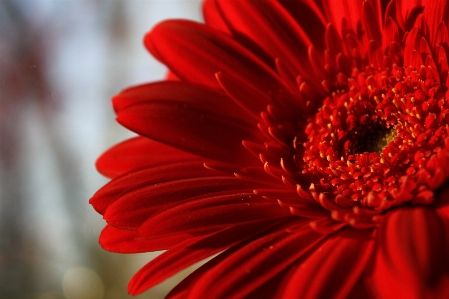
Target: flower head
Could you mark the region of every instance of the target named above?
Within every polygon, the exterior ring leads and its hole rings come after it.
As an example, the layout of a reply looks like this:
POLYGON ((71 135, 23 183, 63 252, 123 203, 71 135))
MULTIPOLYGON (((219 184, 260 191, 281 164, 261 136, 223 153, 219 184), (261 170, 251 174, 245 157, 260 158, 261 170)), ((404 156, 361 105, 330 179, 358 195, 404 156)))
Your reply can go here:
POLYGON ((145 266, 131 280, 129 290, 134 294, 142 292, 197 261, 216 255, 184 280, 169 294, 167 298, 397 298, 443 298, 449 296, 449 265, 446 253, 449 248, 449 104, 448 100, 449 8, 447 1, 306 0, 236 1, 207 0, 203 5, 206 25, 178 19, 161 23, 145 36, 145 45, 154 56, 170 68, 170 79, 124 90, 113 99, 118 122, 140 135, 111 148, 97 161, 98 171, 114 179, 93 196, 91 203, 108 223, 99 241, 106 250, 129 253, 168 249, 145 266))

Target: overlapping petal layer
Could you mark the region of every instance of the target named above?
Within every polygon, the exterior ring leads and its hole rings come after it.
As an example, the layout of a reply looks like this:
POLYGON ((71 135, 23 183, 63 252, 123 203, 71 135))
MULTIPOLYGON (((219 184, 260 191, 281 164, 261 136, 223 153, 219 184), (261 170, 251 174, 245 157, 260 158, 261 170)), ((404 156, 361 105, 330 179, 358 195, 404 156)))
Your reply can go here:
POLYGON ((92 196, 91 203, 109 224, 100 235, 100 243, 107 250, 124 253, 168 250, 139 270, 129 285, 130 294, 138 294, 191 265, 208 257, 215 256, 196 270, 169 293, 167 298, 442 298, 449 297, 449 199, 448 193, 449 161, 449 69, 447 59, 449 52, 449 5, 447 1, 325 0, 246 0, 242 1, 208 0, 204 3, 205 24, 181 20, 163 21, 145 36, 145 45, 154 56, 166 65, 178 80, 152 83, 125 90, 112 99, 118 122, 139 135, 110 149, 96 163, 101 173, 114 179, 92 196))

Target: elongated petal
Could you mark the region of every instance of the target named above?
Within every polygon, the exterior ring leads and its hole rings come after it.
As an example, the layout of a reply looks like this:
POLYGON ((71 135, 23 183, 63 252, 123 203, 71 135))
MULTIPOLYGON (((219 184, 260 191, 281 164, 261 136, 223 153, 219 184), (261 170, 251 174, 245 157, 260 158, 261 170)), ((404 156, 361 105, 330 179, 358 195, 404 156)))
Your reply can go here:
POLYGON ((190 290, 189 297, 194 298, 201 298, 202 294, 207 294, 212 298, 243 298, 258 288, 281 272, 287 269, 307 255, 324 237, 314 232, 306 224, 303 229, 295 233, 291 233, 284 229, 271 234, 267 234, 252 242, 237 251, 221 262, 202 276, 190 290), (214 280, 214 284, 209 283, 214 280))
POLYGON ((216 231, 227 227, 260 220, 280 218, 289 216, 288 210, 278 209, 277 202, 265 199, 252 193, 240 193, 208 197, 179 204, 168 209, 148 219, 139 229, 143 234, 155 237, 177 234, 182 234, 186 233, 195 235, 204 233, 212 230, 216 231))
POLYGON ((217 175, 215 173, 205 168, 201 162, 195 162, 186 162, 167 164, 159 166, 147 168, 129 173, 116 178, 98 190, 90 200, 90 204, 92 204, 96 211, 101 214, 105 213, 107 207, 120 196, 124 194, 143 187, 163 183, 184 179, 198 177, 204 177, 217 175))
POLYGON ((237 245, 230 248, 219 254, 193 272, 180 282, 176 287, 172 289, 166 297, 168 299, 182 299, 186 298, 190 299, 194 299, 196 297, 192 297, 188 294, 191 288, 195 285, 197 281, 201 279, 203 275, 211 269, 212 269, 218 264, 240 248, 241 246, 237 245))
POLYGON ((190 161, 204 162, 206 159, 185 152, 158 142, 142 137, 134 137, 116 145, 108 150, 100 156, 96 163, 96 166, 99 172, 108 177, 112 178, 131 171, 147 167, 152 167, 166 164, 190 161))
POLYGON ((277 1, 282 5, 301 27, 309 38, 315 47, 320 50, 325 50, 324 41, 324 36, 325 28, 328 22, 325 17, 323 13, 315 1, 311 0, 296 1, 284 0, 277 1))
POLYGON ((105 220, 111 225, 119 228, 130 229, 136 229, 145 222, 147 218, 153 214, 182 201, 198 195, 216 192, 223 190, 231 192, 238 190, 247 190, 250 185, 245 182, 233 177, 203 177, 199 178, 185 179, 164 183, 147 186, 122 195, 109 206, 104 214, 105 220))
POLYGON ((370 279, 373 291, 381 298, 434 298, 433 294, 441 278, 445 265, 445 254, 444 250, 445 244, 445 229, 441 218, 433 211, 425 207, 403 208, 390 212, 387 216, 379 231, 378 238, 378 246, 370 279))
POLYGON ((257 120, 260 120, 260 113, 266 110, 267 105, 272 103, 268 96, 257 89, 255 89, 250 86, 246 85, 240 81, 225 73, 220 72, 215 75, 220 85, 233 100, 240 106, 244 109, 257 120), (253 100, 257 98, 257 101, 253 100))
POLYGON ((172 236, 168 236, 158 239, 147 240, 140 237, 137 231, 133 230, 124 230, 115 228, 109 225, 107 225, 101 232, 99 240, 101 246, 106 250, 119 253, 137 253, 157 251, 168 249, 191 237, 190 235, 182 235, 180 234, 172 236))
POLYGON ((203 13, 205 21, 206 24, 212 28, 219 30, 229 35, 232 35, 232 32, 231 32, 227 23, 223 17, 223 16, 215 0, 205 0, 203 3, 203 13))
POLYGON ((303 261, 291 275, 286 278, 288 282, 282 290, 280 297, 284 299, 290 299, 297 298, 298 294, 305 298, 346 298, 360 277, 372 255, 374 242, 372 235, 372 230, 367 230, 359 231, 352 229, 346 229, 329 238, 326 242, 312 253, 307 259, 303 261))
MULTIPOLYGON (((436 212, 440 215, 443 221, 444 222, 445 222, 447 227, 449 227, 449 186, 445 186, 441 188, 437 194, 437 199, 435 202, 434 207, 436 208, 436 212)), ((449 229, 446 230, 446 234, 449 238, 449 229)), ((446 240, 449 242, 449 239, 446 240)))
POLYGON ((129 293, 133 295, 137 295, 157 284, 185 268, 222 250, 220 247, 216 248, 215 247, 201 250, 189 250, 188 246, 189 246, 200 240, 201 240, 210 236, 205 237, 191 238, 176 245, 152 260, 137 272, 130 281, 128 287, 129 293))
POLYGON ((260 227, 267 225, 266 219, 265 222, 259 222, 232 227, 213 234, 189 239, 171 248, 154 259, 137 272, 129 284, 129 289, 131 294, 136 295, 157 284, 187 267, 195 263, 213 255, 241 241, 254 235, 260 227))
POLYGON ((282 5, 275 1, 260 1, 256 0, 240 1, 223 1, 217 0, 218 7, 220 8, 224 17, 227 18, 233 32, 238 32, 247 36, 256 43, 262 46, 273 58, 281 58, 289 61, 289 68, 297 72, 294 74, 308 77, 309 73, 309 61, 307 57, 307 49, 311 45, 311 41, 302 28, 286 10, 282 5))
POLYGON ((229 162, 238 162, 251 160, 251 156, 244 148, 240 142, 247 139, 252 140, 261 138, 259 131, 238 120, 191 107, 185 105, 180 107, 176 102, 160 101, 153 101, 149 103, 136 104, 119 111, 117 119, 124 126, 138 133, 147 137, 202 157, 229 162))
POLYGON ((382 41, 381 32, 381 26, 379 17, 374 9, 369 3, 368 1, 364 1, 362 7, 362 14, 363 18, 362 18, 367 35, 369 41, 373 40, 379 43, 382 41))
POLYGON ((187 105, 192 108, 223 115, 245 121, 247 120, 247 114, 242 110, 220 90, 215 89, 200 85, 176 81, 163 81, 132 87, 121 92, 112 99, 115 111, 117 112, 135 104, 153 101, 168 101, 175 102, 179 105, 187 105))
POLYGON ((222 71, 231 74, 242 81, 265 90, 277 90, 281 85, 276 74, 253 54, 230 37, 209 27, 194 22, 177 20, 178 21, 166 21, 159 24, 146 36, 144 41, 146 46, 154 56, 165 64, 178 76, 185 81, 204 84, 213 87, 219 87, 215 79, 215 73, 222 71))
POLYGON ((357 25, 361 22, 362 11, 362 7, 363 1, 357 0, 340 1, 326 0, 322 0, 325 11, 326 16, 329 22, 333 24, 337 30, 337 32, 341 32, 342 28, 342 19, 345 18, 348 22, 354 32, 356 32, 357 25))
POLYGON ((438 30, 438 26, 441 21, 447 22, 449 17, 449 4, 447 0, 435 0, 431 1, 428 1, 423 13, 427 23, 430 35, 429 41, 434 44, 437 39, 436 34, 438 30))
POLYGON ((203 10, 205 22, 207 25, 211 27, 227 34, 233 37, 240 44, 250 51, 254 55, 258 57, 258 59, 271 69, 274 69, 274 61, 272 57, 259 45, 243 34, 233 31, 228 19, 224 16, 216 0, 205 0, 203 6, 203 10))

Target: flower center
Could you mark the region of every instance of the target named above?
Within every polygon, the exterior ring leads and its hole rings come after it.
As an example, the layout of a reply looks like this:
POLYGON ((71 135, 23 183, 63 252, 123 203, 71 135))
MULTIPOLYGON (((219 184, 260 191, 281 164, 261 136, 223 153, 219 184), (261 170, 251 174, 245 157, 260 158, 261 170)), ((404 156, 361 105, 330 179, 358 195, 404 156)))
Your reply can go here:
MULTIPOLYGON (((304 180, 310 186, 300 186, 309 189, 324 207, 332 210, 333 216, 365 222, 373 219, 372 214, 380 214, 394 206, 406 203, 413 204, 430 204, 434 199, 434 192, 449 175, 448 140, 449 125, 449 105, 446 99, 446 89, 437 82, 434 74, 427 70, 406 69, 395 66, 392 70, 387 69, 380 71, 367 67, 364 72, 354 71, 335 91, 326 98, 315 116, 309 118, 302 141, 302 146, 298 153, 297 167, 302 170, 304 180), (343 216, 338 216, 337 210, 344 210, 343 216), (366 211, 367 215, 360 217, 361 210, 366 211), (323 205, 323 200, 329 203, 323 205), (355 209, 359 215, 355 216, 355 209)), ((298 134, 296 142, 303 136, 298 134)))
POLYGON ((351 143, 350 153, 355 154, 362 154, 365 152, 374 152, 380 155, 387 145, 397 137, 397 131, 393 128, 387 128, 380 122, 374 122, 364 126, 355 128, 348 133, 348 139, 351 143))

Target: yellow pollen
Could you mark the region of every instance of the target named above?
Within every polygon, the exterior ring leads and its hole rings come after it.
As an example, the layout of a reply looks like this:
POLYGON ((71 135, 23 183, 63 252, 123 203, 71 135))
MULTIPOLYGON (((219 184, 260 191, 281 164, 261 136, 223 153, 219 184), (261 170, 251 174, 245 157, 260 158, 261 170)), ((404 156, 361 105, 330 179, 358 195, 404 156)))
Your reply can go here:
POLYGON ((392 100, 394 101, 392 101, 396 108, 398 108, 398 105, 395 99, 392 100))

